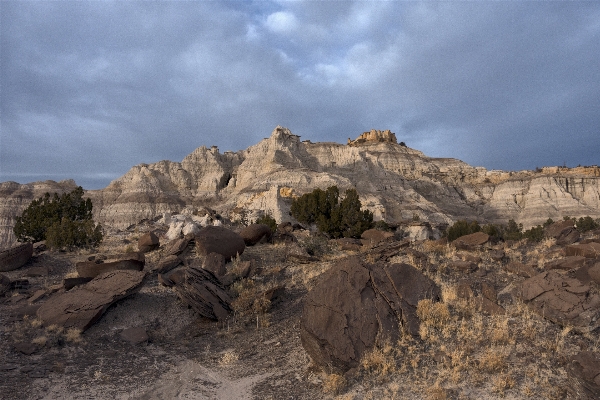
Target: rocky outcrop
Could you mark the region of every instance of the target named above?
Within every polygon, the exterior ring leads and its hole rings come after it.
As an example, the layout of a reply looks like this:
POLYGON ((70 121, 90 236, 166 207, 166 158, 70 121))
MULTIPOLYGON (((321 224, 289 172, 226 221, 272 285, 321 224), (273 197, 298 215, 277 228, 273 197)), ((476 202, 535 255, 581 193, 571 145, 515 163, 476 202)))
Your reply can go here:
POLYGON ((107 272, 119 270, 126 270, 143 271, 145 263, 145 256, 141 253, 126 253, 121 255, 113 257, 113 260, 106 262, 102 260, 94 261, 88 261, 78 262, 76 265, 76 269, 80 278, 94 278, 107 272))
MULTIPOLYGON (((373 212, 376 220, 382 219, 392 224, 411 219, 415 214, 432 225, 447 224, 459 219, 476 219, 483 223, 505 223, 512 218, 527 228, 544 222, 550 217, 559 221, 564 215, 600 217, 600 177, 591 169, 547 169, 515 172, 489 171, 484 168, 474 167, 455 159, 426 157, 422 152, 396 143, 393 133, 386 131, 369 131, 358 138, 365 142, 349 146, 336 143, 314 143, 303 141, 284 127, 276 127, 271 136, 245 150, 221 153, 216 147, 199 147, 180 162, 163 161, 138 165, 103 189, 86 192, 94 204, 94 219, 104 225, 122 229, 143 219, 152 219, 167 213, 179 213, 191 216, 208 203, 221 215, 233 217, 233 210, 246 210, 248 219, 255 219, 267 213, 280 222, 292 220, 289 213, 292 198, 315 189, 336 185, 343 191, 348 188, 357 188, 363 206, 373 212)), ((46 182, 22 185, 12 182, 0 183, 0 244, 4 246, 13 241, 12 230, 15 216, 20 214, 30 201, 48 192, 59 192, 75 189, 75 182, 46 182)))

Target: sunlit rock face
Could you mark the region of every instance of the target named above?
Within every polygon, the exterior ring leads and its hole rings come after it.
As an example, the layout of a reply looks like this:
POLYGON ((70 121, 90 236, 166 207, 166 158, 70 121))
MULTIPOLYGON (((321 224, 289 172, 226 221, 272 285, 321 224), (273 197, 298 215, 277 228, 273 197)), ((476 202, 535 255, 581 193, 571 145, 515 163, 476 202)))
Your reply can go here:
MULTIPOLYGON (((489 171, 481 167, 473 167, 459 160, 446 158, 432 158, 399 142, 393 132, 372 130, 345 144, 303 141, 288 129, 277 126, 269 137, 243 151, 221 153, 217 147, 199 147, 180 162, 165 161, 137 165, 103 189, 85 193, 94 201, 94 218, 102 224, 122 229, 141 220, 161 217, 165 212, 191 214, 208 207, 227 217, 232 217, 242 209, 251 219, 268 212, 279 222, 291 220, 289 213, 292 199, 318 187, 323 189, 336 184, 342 194, 349 188, 357 188, 363 206, 373 212, 376 220, 382 219, 389 223, 397 223, 415 218, 433 225, 451 223, 458 219, 476 219, 482 222, 506 223, 509 218, 522 223, 525 228, 542 223, 550 217, 556 220, 566 215, 600 217, 600 172, 597 167, 559 168, 543 168, 537 171, 489 171)), ((59 182, 46 181, 22 185, 12 182, 0 183, 0 247, 6 247, 15 240, 12 231, 14 220, 31 201, 47 192, 61 192, 77 187, 73 181, 59 182)))

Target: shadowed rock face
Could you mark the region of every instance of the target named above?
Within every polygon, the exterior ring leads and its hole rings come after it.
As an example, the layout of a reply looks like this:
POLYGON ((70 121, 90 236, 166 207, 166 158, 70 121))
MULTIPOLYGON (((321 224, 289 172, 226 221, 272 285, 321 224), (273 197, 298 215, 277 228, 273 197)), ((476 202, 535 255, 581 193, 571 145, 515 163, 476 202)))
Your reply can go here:
MULTIPOLYGON (((384 218, 388 223, 396 223, 418 214, 423 222, 450 223, 458 219, 476 219, 481 222, 504 223, 510 219, 520 222, 525 228, 542 223, 548 218, 561 219, 563 215, 600 217, 600 177, 596 170, 574 169, 545 169, 541 172, 525 171, 516 172, 490 171, 453 159, 429 158, 419 151, 387 140, 369 140, 355 147, 334 143, 312 143, 304 141, 285 128, 277 127, 268 138, 245 150, 221 154, 217 148, 199 147, 180 162, 162 161, 157 163, 137 165, 103 189, 86 192, 94 204, 94 219, 104 225, 122 229, 145 218, 151 219, 166 213, 192 212, 200 202, 212 202, 220 214, 227 215, 234 209, 248 210, 252 219, 269 212, 277 221, 288 221, 291 197, 336 184, 342 190, 356 187, 364 207, 373 212, 376 220, 384 218)), ((24 185, 8 182, 0 183, 0 246, 6 247, 15 240, 12 230, 15 219, 32 200, 41 196, 47 191, 61 193, 76 187, 73 181, 59 183, 48 181, 24 185)))
POLYGON ((371 265, 363 263, 358 257, 352 257, 341 261, 321 276, 315 288, 307 295, 301 321, 301 340, 303 346, 315 364, 330 372, 343 373, 357 366, 363 354, 377 345, 381 345, 387 342, 393 343, 398 339, 401 324, 413 335, 419 335, 419 320, 416 314, 416 308, 419 301, 425 298, 439 300, 440 290, 435 284, 414 267, 406 264, 382 264, 371 265))
POLYGON ((13 247, 4 251, 0 252, 0 272, 5 272, 14 270, 19 268, 25 264, 32 257, 33 253, 33 244, 28 242, 13 247))

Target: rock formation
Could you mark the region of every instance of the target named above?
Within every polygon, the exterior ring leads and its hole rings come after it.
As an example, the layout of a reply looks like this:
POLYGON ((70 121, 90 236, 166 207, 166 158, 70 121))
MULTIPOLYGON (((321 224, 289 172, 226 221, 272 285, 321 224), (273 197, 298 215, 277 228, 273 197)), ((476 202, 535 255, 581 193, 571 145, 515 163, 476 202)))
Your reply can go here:
MULTIPOLYGON (((94 204, 94 219, 106 226, 122 229, 145 218, 152 219, 167 213, 193 214, 197 210, 210 206, 223 216, 232 216, 232 210, 246 210, 250 219, 269 213, 279 222, 288 221, 291 199, 314 189, 337 185, 341 192, 352 187, 357 189, 363 205, 374 213, 375 219, 395 223, 412 219, 414 215, 433 226, 450 223, 458 219, 476 219, 482 222, 505 223, 512 218, 527 228, 542 223, 549 217, 559 221, 564 215, 600 217, 600 178, 597 167, 567 169, 561 168, 543 168, 537 171, 504 172, 475 167, 455 159, 426 157, 422 152, 396 143, 395 135, 389 131, 365 132, 349 145, 303 141, 287 129, 277 126, 269 137, 245 150, 221 153, 217 148, 199 147, 180 162, 163 161, 136 166, 103 189, 86 192, 94 204)), ((22 185, 12 182, 0 183, 0 248, 8 247, 14 240, 12 233, 15 217, 33 200, 47 192, 63 192, 77 187, 73 181, 59 183, 49 181, 22 185)))

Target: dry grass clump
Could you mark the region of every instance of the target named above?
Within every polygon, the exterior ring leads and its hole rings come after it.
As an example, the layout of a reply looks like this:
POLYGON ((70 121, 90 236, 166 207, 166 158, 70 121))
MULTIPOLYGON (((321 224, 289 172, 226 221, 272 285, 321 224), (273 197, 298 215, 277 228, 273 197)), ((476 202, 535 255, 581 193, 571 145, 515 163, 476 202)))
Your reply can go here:
POLYGON ((369 373, 381 376, 387 376, 396 370, 396 363, 394 358, 393 349, 390 344, 386 344, 380 348, 377 347, 363 355, 361 362, 361 367, 369 373))
POLYGON ((341 375, 337 374, 327 374, 324 378, 322 384, 322 389, 324 393, 328 394, 337 395, 341 393, 345 388, 347 386, 347 382, 345 378, 341 375))
POLYGON ((220 365, 225 366, 231 365, 235 363, 239 360, 239 355, 233 350, 228 350, 223 353, 223 354, 220 360, 220 365))

